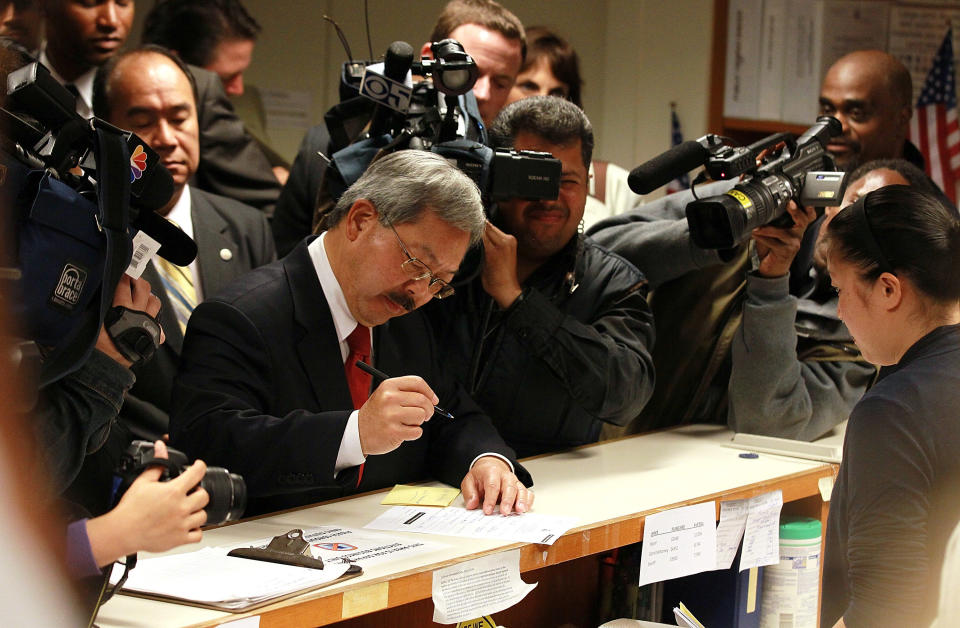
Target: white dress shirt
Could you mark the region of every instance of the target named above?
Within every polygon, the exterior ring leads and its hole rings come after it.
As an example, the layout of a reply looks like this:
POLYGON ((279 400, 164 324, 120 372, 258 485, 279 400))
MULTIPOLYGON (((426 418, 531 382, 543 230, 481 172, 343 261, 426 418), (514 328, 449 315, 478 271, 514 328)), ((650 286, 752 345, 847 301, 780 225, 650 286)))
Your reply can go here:
MULTIPOLYGON (((325 232, 308 245, 308 252, 315 269, 335 325, 341 352, 341 359, 345 363, 349 353, 347 338, 359 324, 348 308, 344 294, 334 274, 325 250, 324 244, 325 232)), ((354 410, 350 415, 341 442, 335 466, 335 475, 344 469, 362 464, 365 460, 360 443, 358 416, 358 410, 354 410)))
POLYGON ((85 119, 93 118, 92 101, 93 83, 97 68, 93 67, 73 81, 66 81, 61 77, 51 63, 45 52, 45 45, 39 54, 39 61, 50 70, 52 77, 64 85, 72 83, 76 88, 79 94, 76 103, 76 112, 85 119))

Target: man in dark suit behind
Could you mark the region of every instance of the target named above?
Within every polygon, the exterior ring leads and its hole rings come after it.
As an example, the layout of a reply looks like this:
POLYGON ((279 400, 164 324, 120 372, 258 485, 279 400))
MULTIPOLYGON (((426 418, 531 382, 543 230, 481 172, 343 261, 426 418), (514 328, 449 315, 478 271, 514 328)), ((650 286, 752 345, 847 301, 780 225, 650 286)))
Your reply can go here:
MULTIPOLYGON (((169 202, 159 212, 175 222, 197 242, 198 254, 195 262, 188 267, 174 267, 164 260, 155 259, 143 270, 143 278, 147 279, 162 302, 161 324, 166 334, 166 343, 159 348, 153 359, 136 368, 136 383, 125 398, 120 414, 120 421, 103 456, 91 463, 97 470, 84 472, 83 484, 101 487, 119 455, 133 437, 154 440, 167 433, 172 383, 178 367, 185 326, 191 307, 207 296, 217 293, 232 280, 256 267, 273 261, 276 256, 271 234, 264 213, 230 199, 205 192, 186 184, 200 163, 197 111, 192 76, 182 62, 162 48, 144 48, 122 54, 104 65, 94 82, 93 102, 96 115, 121 128, 135 131, 157 154, 174 179, 174 192, 169 202), (187 279, 193 293, 187 305, 177 279, 187 279)), ((96 489, 95 496, 82 498, 88 503, 98 495, 105 499, 104 493, 96 489)), ((93 505, 103 508, 109 505, 102 501, 93 505)))
POLYGON ((450 484, 460 483, 467 509, 481 506, 491 514, 498 499, 502 513, 528 510, 534 496, 525 488, 530 479, 486 417, 439 365, 441 347, 436 346, 425 318, 414 310, 436 296, 443 296, 469 245, 479 240, 485 221, 477 188, 465 175, 437 155, 424 151, 399 151, 374 162, 341 199, 328 217, 329 230, 317 237, 310 236, 281 261, 258 269, 194 311, 187 334, 180 374, 174 386, 171 436, 174 446, 245 476, 250 497, 247 515, 300 505, 431 476, 450 484), (364 381, 355 363, 359 355, 394 378, 364 381), (448 409, 456 419, 433 414, 435 404, 448 409))

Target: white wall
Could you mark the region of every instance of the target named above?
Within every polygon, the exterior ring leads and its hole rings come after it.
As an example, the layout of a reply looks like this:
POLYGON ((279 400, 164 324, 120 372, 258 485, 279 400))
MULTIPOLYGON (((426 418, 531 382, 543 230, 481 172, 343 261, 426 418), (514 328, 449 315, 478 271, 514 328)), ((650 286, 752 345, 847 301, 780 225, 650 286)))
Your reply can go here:
MULTIPOLYGON (((584 108, 594 124, 597 137, 597 155, 629 169, 670 146, 669 102, 676 101, 685 136, 692 139, 706 133, 712 11, 712 0, 597 0, 505 0, 505 4, 526 24, 546 24, 567 37, 580 54, 584 81, 584 108)), ((276 88, 310 92, 312 99, 312 120, 317 123, 337 98, 336 87, 341 63, 347 58, 331 26, 321 18, 324 13, 334 18, 344 31, 355 57, 369 58, 363 19, 363 2, 356 0, 245 0, 245 6, 264 27, 247 80, 261 88, 276 88)), ((391 41, 405 40, 418 49, 427 38, 445 0, 368 0, 373 56, 381 56, 391 41)), ((277 150, 292 158, 303 134, 302 129, 269 129, 277 150)), ((140 24, 151 4, 140 2, 132 41, 139 40, 140 24)))

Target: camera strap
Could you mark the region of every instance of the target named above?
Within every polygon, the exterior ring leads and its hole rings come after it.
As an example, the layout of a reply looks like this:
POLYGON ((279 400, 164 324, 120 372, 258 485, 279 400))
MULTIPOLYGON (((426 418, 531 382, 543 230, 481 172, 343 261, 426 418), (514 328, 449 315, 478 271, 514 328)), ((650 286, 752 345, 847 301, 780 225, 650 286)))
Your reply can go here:
POLYGON ((130 190, 129 154, 125 139, 118 131, 100 125, 94 120, 96 141, 95 154, 98 171, 97 189, 99 210, 98 221, 106 240, 106 254, 104 272, 99 291, 99 305, 84 312, 74 330, 47 355, 41 368, 39 383, 41 387, 56 381, 79 367, 92 350, 104 318, 112 303, 113 293, 131 258, 131 246, 129 236, 128 202, 130 190))

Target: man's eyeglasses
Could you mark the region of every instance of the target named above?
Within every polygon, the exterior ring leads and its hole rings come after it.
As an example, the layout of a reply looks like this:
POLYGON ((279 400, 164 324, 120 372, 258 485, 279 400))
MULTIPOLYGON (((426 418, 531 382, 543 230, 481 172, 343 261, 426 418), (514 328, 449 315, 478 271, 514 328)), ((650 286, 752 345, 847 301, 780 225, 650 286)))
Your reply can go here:
POLYGON ((435 276, 426 264, 411 255, 393 226, 394 225, 388 225, 393 232, 407 260, 402 263, 401 268, 407 274, 410 279, 417 281, 429 278, 428 290, 433 294, 434 298, 443 299, 453 295, 455 291, 454 287, 445 281, 435 276))

